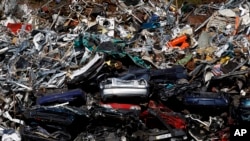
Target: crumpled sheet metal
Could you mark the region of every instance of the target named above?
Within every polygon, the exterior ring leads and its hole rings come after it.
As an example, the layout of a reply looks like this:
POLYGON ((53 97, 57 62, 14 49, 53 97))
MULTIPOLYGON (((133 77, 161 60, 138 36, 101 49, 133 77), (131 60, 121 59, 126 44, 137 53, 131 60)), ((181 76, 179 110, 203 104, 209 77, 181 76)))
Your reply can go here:
MULTIPOLYGON (((1 49, 2 52, 9 52, 14 53, 12 57, 8 56, 9 58, 7 65, 4 62, 3 66, 3 70, 8 70, 8 72, 4 72, 5 76, 3 76, 3 79, 7 79, 9 84, 14 86, 13 90, 22 90, 29 91, 43 87, 56 88, 60 88, 64 86, 59 84, 55 84, 55 82, 63 82, 65 79, 66 72, 71 71, 71 70, 60 69, 70 66, 75 65, 80 65, 72 63, 73 58, 76 57, 71 43, 78 34, 66 34, 69 38, 65 37, 61 37, 57 35, 54 31, 47 29, 43 30, 38 30, 38 33, 32 36, 26 35, 26 38, 33 39, 33 42, 28 41, 21 38, 15 44, 16 46, 1 49), (21 70, 26 67, 32 70, 31 75, 26 76, 25 70, 21 70), (55 69, 56 71, 49 73, 46 72, 47 69, 55 69), (16 79, 17 72, 21 74, 18 81, 16 79), (52 75, 50 80, 46 75, 52 75), (60 39, 68 41, 65 42, 59 41, 60 39), (56 73, 63 74, 58 76, 56 73), (43 74, 45 73, 45 75, 40 75, 40 73, 43 74), (30 65, 33 68, 29 68, 30 65), (39 80, 35 82, 35 80, 39 80), (27 82, 29 81, 33 83, 27 82)), ((110 37, 115 36, 113 31, 115 27, 114 20, 113 18, 108 18, 97 16, 97 22, 102 28, 102 33, 107 33, 110 37), (104 22, 105 20, 109 25, 105 28, 104 22)), ((163 10, 156 4, 153 2, 148 4, 140 3, 146 7, 134 6, 142 11, 146 8, 150 7, 154 7, 155 11, 154 11, 158 16, 163 17, 167 13, 163 10)), ((72 12, 80 15, 80 17, 84 19, 85 16, 80 14, 79 11, 73 11, 76 10, 81 10, 81 8, 85 8, 84 4, 79 2, 72 2, 71 8, 72 12), (79 9, 73 9, 80 5, 79 9)), ((127 10, 130 8, 122 3, 119 4, 128 11, 122 12, 119 14, 125 14, 132 15, 135 23, 144 20, 139 18, 133 14, 133 10, 127 10)), ((62 17, 55 14, 51 16, 54 22, 56 27, 65 22, 66 17, 62 17)), ((152 46, 156 41, 149 36, 152 33, 147 33, 143 36, 148 40, 142 44, 152 46), (146 42, 150 40, 153 42, 146 42)), ((192 34, 192 31, 187 31, 181 31, 176 33, 171 37, 175 38, 178 34, 184 34, 181 32, 192 34)), ((85 32, 76 28, 72 31, 76 31, 76 33, 85 32)), ((12 37, 6 36, 3 38, 9 37, 7 43, 11 42, 12 37)), ((125 28, 120 25, 120 31, 124 31, 125 28)), ((123 35, 124 33, 120 32, 121 37, 129 37, 123 35)), ((39 23, 35 23, 35 27, 40 24, 39 23)), ((88 25, 87 28, 93 27, 88 25)), ((149 15, 146 11, 146 15, 149 16, 149 15)), ((86 2, 89 4, 91 5, 90 2, 86 2)), ((113 5, 112 1, 110 5, 113 5)), ((188 30, 191 28, 186 28, 188 30)), ((28 10, 24 10, 27 12, 28 10)), ((162 31, 159 32, 163 33, 162 31)))
POLYGON ((212 17, 208 23, 207 22, 207 26, 206 29, 209 30, 211 28, 216 28, 214 29, 220 32, 226 31, 225 30, 226 28, 230 28, 231 32, 234 30, 235 21, 236 13, 230 9, 224 9, 222 10, 216 11, 212 16, 212 17), (228 27, 229 26, 231 27, 228 27))
MULTIPOLYGON (((200 34, 187 24, 178 23, 177 10, 175 6, 170 4, 173 0, 169 3, 159 0, 139 1, 132 1, 136 4, 127 1, 99 0, 95 2, 91 1, 81 1, 75 0, 65 4, 63 1, 58 2, 59 6, 52 10, 48 5, 53 2, 51 0, 40 9, 36 10, 29 9, 26 5, 16 5, 15 0, 3 0, 0 6, 0 9, 6 18, 0 21, 0 87, 2 99, 4 105, 0 112, 2 118, 19 125, 25 124, 22 120, 12 115, 16 102, 7 95, 11 94, 15 95, 15 99, 24 102, 20 105, 29 105, 29 96, 35 94, 42 89, 58 89, 67 88, 66 82, 79 75, 85 70, 85 66, 98 54, 95 52, 101 52, 117 58, 127 56, 135 64, 143 68, 150 68, 161 69, 172 68, 173 65, 180 65, 188 69, 191 79, 189 85, 196 78, 207 87, 212 87, 212 90, 229 92, 235 89, 241 89, 240 93, 245 95, 247 91, 247 86, 242 84, 249 77, 244 75, 249 65, 250 27, 246 28, 250 23, 248 4, 238 5, 239 12, 229 8, 216 10, 206 24, 206 30, 200 34), (237 84, 231 88, 218 88, 209 83, 214 77, 218 79, 224 76, 239 76, 239 74, 244 76, 236 80, 237 84), (181 36, 186 34, 189 38, 185 41, 190 44, 188 48, 180 49, 180 43, 172 48, 167 46, 168 42, 181 36), (28 31, 23 28, 18 29, 18 33, 14 34, 6 27, 9 23, 26 23, 32 25, 32 31, 28 31), (15 15, 15 8, 20 15, 15 15), (237 21, 238 16, 241 22, 237 21)), ((2 137, 10 138, 13 134, 13 140, 18 140, 18 134, 13 133, 2 137)), ((6 128, 11 126, 9 122, 4 125, 6 128)))
POLYGON ((14 12, 17 8, 17 1, 16 0, 12 0, 6 1, 8 0, 4 0, 1 2, 1 6, 0 7, 3 11, 3 12, 6 16, 9 15, 13 14, 14 12))

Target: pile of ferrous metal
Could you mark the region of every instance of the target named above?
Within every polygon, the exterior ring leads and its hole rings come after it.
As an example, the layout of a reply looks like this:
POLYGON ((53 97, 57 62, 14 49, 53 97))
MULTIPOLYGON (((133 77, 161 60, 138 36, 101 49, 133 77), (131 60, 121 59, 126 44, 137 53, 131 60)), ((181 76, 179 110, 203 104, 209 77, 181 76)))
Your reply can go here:
POLYGON ((48 1, 36 8, 17 0, 3 0, 0 6, 1 15, 0 26, 0 87, 1 91, 0 96, 1 105, 0 112, 0 133, 2 141, 37 140, 55 141, 60 140, 73 140, 77 141, 86 140, 182 140, 229 140, 231 126, 242 125, 249 122, 249 72, 250 18, 249 14, 250 2, 246 0, 237 1, 231 0, 224 3, 210 3, 196 6, 185 2, 179 9, 173 0, 168 1, 162 0, 130 0, 122 1, 109 0, 87 1, 76 0, 68 1, 48 1))

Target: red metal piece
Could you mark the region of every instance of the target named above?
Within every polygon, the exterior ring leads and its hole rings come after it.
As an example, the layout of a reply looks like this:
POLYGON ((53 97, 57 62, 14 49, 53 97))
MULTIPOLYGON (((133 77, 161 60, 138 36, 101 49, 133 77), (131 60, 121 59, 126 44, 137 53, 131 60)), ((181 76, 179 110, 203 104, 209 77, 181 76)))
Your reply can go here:
POLYGON ((131 104, 115 103, 100 103, 100 106, 107 108, 110 108, 118 110, 136 110, 140 111, 141 109, 141 107, 139 105, 131 104))
POLYGON ((230 131, 229 127, 226 128, 219 132, 219 137, 221 137, 220 140, 223 141, 229 141, 229 137, 230 131))
POLYGON ((70 21, 70 26, 77 26, 79 24, 79 20, 78 22, 75 18, 75 20, 70 21))
POLYGON ((42 12, 49 13, 49 8, 46 6, 45 6, 41 8, 42 12))
POLYGON ((184 42, 188 39, 187 35, 183 35, 181 36, 176 38, 169 42, 169 43, 171 46, 175 46, 184 42))
MULTIPOLYGON (((186 129, 186 123, 184 118, 180 117, 180 115, 179 115, 164 105, 163 104, 155 105, 157 104, 153 101, 149 101, 149 103, 148 107, 152 109, 157 112, 159 116, 163 119, 164 119, 165 122, 171 126, 177 129, 186 129)), ((143 112, 142 112, 140 116, 140 117, 146 121, 148 118, 152 118, 151 117, 148 111, 147 110, 143 112)))
POLYGON ((8 23, 7 26, 11 31, 12 33, 16 35, 21 29, 22 27, 27 31, 31 31, 32 29, 32 25, 30 24, 14 23, 8 23))
POLYGON ((188 40, 188 36, 187 35, 183 35, 181 36, 180 36, 168 42, 167 44, 169 47, 173 47, 178 46, 182 49, 185 49, 189 47, 191 45, 186 41, 188 40))
POLYGON ((188 42, 183 42, 181 46, 180 47, 181 49, 185 49, 189 47, 190 46, 188 42))

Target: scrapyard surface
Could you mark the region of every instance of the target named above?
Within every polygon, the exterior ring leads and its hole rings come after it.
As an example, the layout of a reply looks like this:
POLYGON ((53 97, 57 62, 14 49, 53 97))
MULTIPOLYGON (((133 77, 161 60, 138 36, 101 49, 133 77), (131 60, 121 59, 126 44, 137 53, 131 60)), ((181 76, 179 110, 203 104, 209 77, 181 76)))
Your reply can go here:
POLYGON ((1 106, 0 111, 0 135, 2 141, 38 140, 45 141, 69 140, 80 141, 87 140, 91 141, 100 140, 144 141, 163 140, 180 141, 184 140, 203 141, 212 141, 244 140, 244 135, 250 121, 250 83, 249 79, 250 29, 250 0, 230 0, 219 3, 211 3, 196 5, 185 2, 180 6, 176 5, 178 1, 168 0, 98 0, 94 1, 74 0, 69 1, 59 0, 41 1, 35 3, 16 0, 2 0, 0 7, 1 14, 0 25, 0 101, 1 106), (246 129, 237 131, 238 127, 246 129))

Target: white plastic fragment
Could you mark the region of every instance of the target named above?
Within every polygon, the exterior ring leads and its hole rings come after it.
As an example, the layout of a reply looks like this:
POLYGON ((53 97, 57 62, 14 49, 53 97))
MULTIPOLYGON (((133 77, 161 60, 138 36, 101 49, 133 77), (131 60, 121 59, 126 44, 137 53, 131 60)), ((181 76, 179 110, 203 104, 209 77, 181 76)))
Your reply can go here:
POLYGON ((207 71, 204 78, 205 83, 209 82, 214 75, 211 71, 207 71))
POLYGON ((247 93, 243 90, 241 90, 240 93, 241 96, 245 96, 246 94, 247 93))
POLYGON ((180 34, 184 34, 193 35, 193 29, 189 26, 191 25, 186 25, 181 29, 180 30, 180 34))
POLYGON ((58 14, 53 14, 52 17, 54 23, 55 21, 55 27, 60 26, 58 25, 63 25, 65 23, 66 19, 66 18, 62 16, 58 16, 58 14))
POLYGON ((236 14, 233 10, 229 9, 221 9, 223 10, 219 10, 218 13, 223 16, 228 17, 236 17, 236 14))

